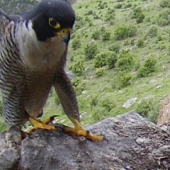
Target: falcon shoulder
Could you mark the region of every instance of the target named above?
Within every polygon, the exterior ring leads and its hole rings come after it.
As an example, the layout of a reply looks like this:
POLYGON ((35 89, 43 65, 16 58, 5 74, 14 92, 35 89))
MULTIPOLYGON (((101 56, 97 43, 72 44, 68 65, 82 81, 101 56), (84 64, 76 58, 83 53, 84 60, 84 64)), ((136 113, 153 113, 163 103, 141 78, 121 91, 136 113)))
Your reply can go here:
POLYGON ((10 20, 6 13, 2 10, 0 8, 0 41, 1 41, 3 34, 4 36, 6 26, 9 24, 10 20))
POLYGON ((22 19, 22 17, 18 15, 14 14, 7 15, 1 8, 0 10, 0 42, 2 38, 2 37, 5 33, 5 29, 10 22, 13 21, 14 23, 17 22, 22 19))

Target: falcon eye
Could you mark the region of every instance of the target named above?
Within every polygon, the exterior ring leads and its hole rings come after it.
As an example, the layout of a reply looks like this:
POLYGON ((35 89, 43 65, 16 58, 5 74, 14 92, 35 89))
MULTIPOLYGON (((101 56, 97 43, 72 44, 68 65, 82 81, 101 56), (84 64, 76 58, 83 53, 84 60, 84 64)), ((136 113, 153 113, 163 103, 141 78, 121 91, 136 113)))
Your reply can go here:
POLYGON ((54 19, 53 18, 49 18, 49 24, 52 28, 57 29, 61 28, 60 27, 60 24, 54 19))

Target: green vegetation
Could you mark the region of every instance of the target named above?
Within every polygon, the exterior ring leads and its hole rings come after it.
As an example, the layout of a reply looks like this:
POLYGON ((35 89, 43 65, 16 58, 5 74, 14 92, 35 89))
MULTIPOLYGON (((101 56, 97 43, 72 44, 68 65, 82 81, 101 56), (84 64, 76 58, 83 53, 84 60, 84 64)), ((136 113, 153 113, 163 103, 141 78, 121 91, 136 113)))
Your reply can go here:
POLYGON ((136 7, 138 8, 134 8, 133 11, 132 18, 135 18, 137 23, 142 23, 145 17, 145 16, 142 11, 141 7, 136 7))
POLYGON ((118 78, 118 89, 120 89, 129 85, 130 85, 130 81, 132 78, 132 77, 129 73, 121 72, 120 71, 118 78))
POLYGON ((115 39, 117 40, 121 40, 131 37, 135 36, 137 34, 137 30, 136 26, 132 25, 121 25, 117 26, 114 32, 115 39))
POLYGON ((93 59, 97 53, 98 52, 97 45, 98 44, 92 43, 89 44, 88 43, 84 49, 84 53, 86 54, 85 57, 87 60, 93 59))
POLYGON ((143 66, 140 67, 137 73, 137 76, 140 77, 145 77, 149 75, 151 73, 155 72, 156 70, 156 60, 152 58, 148 58, 145 62, 143 66))
POLYGON ((117 63, 116 61, 116 66, 118 70, 123 71, 127 71, 132 69, 134 65, 134 56, 128 51, 123 50, 119 56, 117 63))
POLYGON ((96 77, 102 76, 104 74, 104 70, 101 66, 100 68, 96 68, 95 73, 96 77))
POLYGON ((84 62, 82 61, 77 61, 73 64, 75 65, 70 66, 69 69, 73 71, 72 72, 78 76, 79 76, 83 75, 84 69, 85 71, 84 62))
POLYGON ((151 121, 155 123, 157 122, 157 118, 159 114, 159 105, 156 103, 158 102, 153 100, 155 99, 146 99, 144 100, 143 100, 137 105, 136 110, 138 113, 145 117, 146 117, 151 121))
MULTIPOLYGON (((98 121, 108 117, 112 117, 133 110, 137 110, 141 115, 146 117, 151 121, 156 122, 160 107, 160 101, 166 97, 170 92, 169 57, 170 59, 170 4, 169 0, 154 0, 150 1, 132 0, 125 1, 109 0, 92 0, 79 1, 73 7, 77 16, 77 20, 71 38, 69 49, 67 68, 73 72, 76 76, 72 81, 76 92, 80 110, 82 124, 87 125, 98 121), (127 108, 122 107, 125 102, 133 97, 137 97, 137 101, 131 107, 127 108)), ((71 124, 63 113, 60 103, 53 90, 44 112, 44 119, 54 114, 59 115, 56 121, 64 124, 71 125, 71 124)), ((1 123, 2 127, 5 124, 1 123)))
POLYGON ((99 53, 95 56, 94 63, 95 63, 94 66, 95 68, 99 68, 105 66, 107 66, 109 70, 110 69, 115 67, 115 63, 117 62, 117 56, 114 52, 110 51, 106 51, 104 52, 99 53))

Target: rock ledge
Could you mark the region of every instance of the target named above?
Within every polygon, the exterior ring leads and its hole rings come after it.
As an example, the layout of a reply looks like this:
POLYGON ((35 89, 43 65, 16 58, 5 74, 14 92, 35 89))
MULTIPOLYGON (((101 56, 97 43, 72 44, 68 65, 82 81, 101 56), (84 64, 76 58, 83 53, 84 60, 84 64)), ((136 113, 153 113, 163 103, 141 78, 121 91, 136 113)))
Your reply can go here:
POLYGON ((135 112, 131 112, 124 115, 106 119, 96 124, 89 126, 87 129, 94 133, 100 134, 104 134, 106 139, 102 142, 93 142, 79 138, 66 135, 61 132, 53 131, 38 130, 23 140, 21 140, 21 135, 19 130, 15 129, 11 129, 1 134, 0 135, 0 170, 64 170, 68 169, 73 170, 135 170, 152 170, 156 169, 163 170, 170 168, 170 136, 168 123, 158 127, 135 112))

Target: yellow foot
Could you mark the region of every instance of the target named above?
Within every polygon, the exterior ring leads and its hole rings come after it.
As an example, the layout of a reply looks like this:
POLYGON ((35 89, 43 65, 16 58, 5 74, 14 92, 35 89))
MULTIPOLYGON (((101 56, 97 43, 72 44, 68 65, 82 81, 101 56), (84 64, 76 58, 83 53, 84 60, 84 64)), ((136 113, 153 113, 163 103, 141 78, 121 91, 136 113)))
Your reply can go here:
POLYGON ((51 117, 43 122, 43 121, 38 120, 32 117, 29 117, 29 121, 30 121, 33 127, 33 128, 28 131, 29 135, 30 134, 37 129, 42 129, 51 130, 55 130, 59 129, 54 126, 50 125, 47 124, 53 121, 55 116, 53 116, 51 117))
POLYGON ((72 118, 70 118, 70 119, 73 123, 75 127, 76 128, 67 127, 69 126, 64 126, 63 131, 68 134, 79 136, 81 136, 85 137, 85 138, 90 140, 93 141, 103 141, 104 137, 103 139, 103 136, 94 135, 90 133, 90 132, 83 129, 80 124, 76 119, 72 118))

